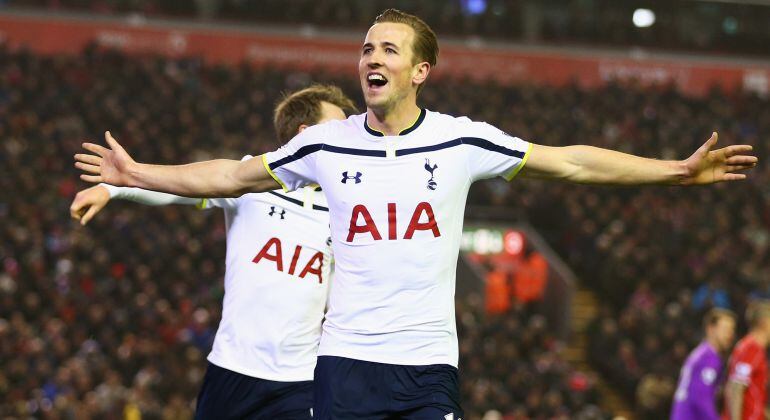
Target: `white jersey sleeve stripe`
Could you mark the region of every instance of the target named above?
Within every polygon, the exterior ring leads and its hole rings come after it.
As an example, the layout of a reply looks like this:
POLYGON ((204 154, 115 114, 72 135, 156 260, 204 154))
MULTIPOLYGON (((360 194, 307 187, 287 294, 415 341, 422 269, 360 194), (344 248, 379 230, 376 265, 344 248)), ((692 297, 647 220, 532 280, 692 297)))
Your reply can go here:
POLYGON ((279 183, 284 192, 288 192, 289 190, 283 181, 279 178, 276 175, 271 168, 271 166, 267 161, 267 155, 263 153, 262 157, 262 161, 265 168, 270 175, 275 181, 279 183))
POLYGON ((531 152, 534 144, 530 143, 524 156, 520 164, 515 167, 509 174, 504 177, 507 181, 512 181, 526 164, 529 158, 531 152))

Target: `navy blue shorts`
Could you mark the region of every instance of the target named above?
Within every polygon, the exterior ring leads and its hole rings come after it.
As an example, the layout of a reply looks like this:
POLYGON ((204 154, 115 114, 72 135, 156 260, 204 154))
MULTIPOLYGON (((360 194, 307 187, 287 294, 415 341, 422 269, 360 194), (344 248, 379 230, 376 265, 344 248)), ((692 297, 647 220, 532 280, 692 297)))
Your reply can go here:
POLYGON ((261 379, 241 374, 209 363, 197 401, 195 418, 200 420, 215 419, 278 419, 287 420, 312 419, 313 381, 293 382, 280 382, 261 379))
POLYGON ((460 406, 458 372, 455 367, 448 365, 407 366, 378 363, 331 356, 318 356, 314 381, 315 419, 328 420, 366 419, 457 420, 463 416, 460 406))

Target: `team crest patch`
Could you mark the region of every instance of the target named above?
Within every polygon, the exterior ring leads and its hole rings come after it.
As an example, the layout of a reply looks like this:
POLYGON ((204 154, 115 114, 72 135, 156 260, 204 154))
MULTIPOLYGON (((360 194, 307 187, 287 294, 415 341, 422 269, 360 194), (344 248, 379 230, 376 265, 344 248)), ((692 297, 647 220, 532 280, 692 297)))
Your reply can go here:
POLYGON ((426 161, 424 168, 430 173, 430 179, 428 180, 427 187, 430 190, 436 190, 437 186, 437 182, 434 179, 434 172, 437 168, 437 167, 436 163, 431 166, 429 158, 428 160, 427 158, 426 161))

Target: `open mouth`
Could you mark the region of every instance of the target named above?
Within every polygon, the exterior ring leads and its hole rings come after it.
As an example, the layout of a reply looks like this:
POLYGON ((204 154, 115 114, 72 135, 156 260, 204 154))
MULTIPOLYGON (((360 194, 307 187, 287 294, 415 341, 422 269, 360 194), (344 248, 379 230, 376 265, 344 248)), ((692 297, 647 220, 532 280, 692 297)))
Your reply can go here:
POLYGON ((368 86, 371 88, 374 87, 380 87, 385 86, 388 82, 386 78, 382 75, 378 73, 370 73, 367 77, 368 86))

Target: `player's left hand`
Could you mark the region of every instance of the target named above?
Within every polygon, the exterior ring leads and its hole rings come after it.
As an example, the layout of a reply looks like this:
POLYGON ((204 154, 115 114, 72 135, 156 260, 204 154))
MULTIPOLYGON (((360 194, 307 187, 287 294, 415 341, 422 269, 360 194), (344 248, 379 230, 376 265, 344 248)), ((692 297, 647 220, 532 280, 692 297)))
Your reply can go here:
POLYGON ((103 185, 97 185, 81 191, 77 193, 70 207, 70 213, 72 218, 80 221, 81 225, 86 225, 110 200, 110 193, 103 185))
POLYGON ((682 185, 698 185, 729 181, 736 181, 746 179, 746 174, 739 173, 753 168, 757 165, 758 157, 749 154, 753 149, 751 145, 732 145, 720 149, 712 150, 718 141, 718 134, 714 131, 711 137, 687 159, 682 162, 685 169, 685 175, 682 181, 682 185))

